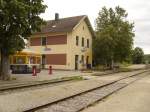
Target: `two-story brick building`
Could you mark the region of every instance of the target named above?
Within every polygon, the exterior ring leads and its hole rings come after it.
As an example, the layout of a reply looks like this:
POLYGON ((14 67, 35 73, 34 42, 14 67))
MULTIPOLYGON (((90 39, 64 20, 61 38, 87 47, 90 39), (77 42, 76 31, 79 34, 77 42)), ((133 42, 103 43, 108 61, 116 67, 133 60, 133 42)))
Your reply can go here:
POLYGON ((74 70, 82 69, 83 67, 86 68, 88 64, 92 66, 92 40, 94 37, 94 33, 92 27, 88 18, 86 15, 72 17, 64 18, 59 18, 59 14, 55 14, 55 19, 53 20, 47 21, 47 24, 41 28, 41 32, 37 32, 32 35, 29 41, 31 41, 29 43, 30 49, 40 53, 41 55, 42 53, 42 63, 47 69, 50 64, 55 69, 74 70))

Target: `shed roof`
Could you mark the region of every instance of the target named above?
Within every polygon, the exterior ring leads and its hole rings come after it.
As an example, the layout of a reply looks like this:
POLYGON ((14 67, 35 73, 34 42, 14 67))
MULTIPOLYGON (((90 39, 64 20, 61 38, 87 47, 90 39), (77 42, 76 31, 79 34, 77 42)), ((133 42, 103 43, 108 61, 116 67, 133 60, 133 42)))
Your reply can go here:
POLYGON ((15 55, 13 56, 20 55, 32 55, 39 56, 41 55, 37 52, 30 49, 24 49, 21 51, 17 51, 15 55))

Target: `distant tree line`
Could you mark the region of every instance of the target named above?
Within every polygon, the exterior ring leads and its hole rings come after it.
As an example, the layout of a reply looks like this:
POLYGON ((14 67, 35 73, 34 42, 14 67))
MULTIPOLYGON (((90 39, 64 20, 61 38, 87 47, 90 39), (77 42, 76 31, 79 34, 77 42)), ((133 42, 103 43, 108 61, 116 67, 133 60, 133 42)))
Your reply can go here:
POLYGON ((132 51, 132 60, 133 64, 140 64, 145 63, 144 57, 144 53, 142 49, 143 48, 137 47, 132 51))
POLYGON ((150 64, 150 54, 146 54, 145 56, 144 54, 144 61, 145 63, 150 64))

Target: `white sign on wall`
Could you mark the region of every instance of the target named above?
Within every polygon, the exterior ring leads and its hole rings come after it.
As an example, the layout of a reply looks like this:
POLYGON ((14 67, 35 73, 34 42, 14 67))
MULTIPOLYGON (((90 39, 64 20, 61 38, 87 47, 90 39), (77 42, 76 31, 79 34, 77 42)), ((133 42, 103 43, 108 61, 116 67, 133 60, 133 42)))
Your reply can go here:
POLYGON ((46 45, 45 48, 42 50, 47 51, 51 51, 51 48, 48 48, 46 45))
POLYGON ((51 51, 51 48, 46 48, 45 46, 44 51, 51 51))

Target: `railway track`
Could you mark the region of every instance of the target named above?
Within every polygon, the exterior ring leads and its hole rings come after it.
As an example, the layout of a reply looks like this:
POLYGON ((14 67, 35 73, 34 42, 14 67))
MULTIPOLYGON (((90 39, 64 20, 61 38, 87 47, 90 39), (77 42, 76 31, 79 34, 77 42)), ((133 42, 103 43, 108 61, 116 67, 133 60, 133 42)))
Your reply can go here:
POLYGON ((132 75, 121 78, 103 86, 91 89, 92 90, 85 91, 81 93, 71 96, 61 100, 50 103, 48 103, 45 105, 44 105, 34 108, 24 111, 25 112, 78 112, 91 105, 92 105, 97 102, 107 97, 115 92, 116 92, 121 89, 142 78, 146 77, 149 73, 149 71, 145 72, 144 70, 144 72, 137 74, 132 75))
MULTIPOLYGON (((83 78, 79 76, 75 76, 71 77, 68 77, 62 78, 51 80, 38 81, 32 82, 27 82, 23 83, 25 82, 21 83, 23 82, 15 83, 8 83, 3 85, 2 83, 0 86, 0 94, 3 92, 11 91, 22 90, 22 89, 24 90, 28 89, 27 90, 31 88, 33 88, 37 89, 38 87, 47 86, 47 85, 52 86, 59 85, 65 83, 73 82, 76 81, 83 80, 83 78)), ((107 74, 99 75, 101 76, 109 75, 113 75, 115 73, 107 73, 107 74)), ((93 76, 95 76, 94 74, 93 76)), ((98 75, 96 75, 98 76, 100 76, 98 75)))
POLYGON ((20 92, 33 89, 37 89, 45 87, 50 87, 59 85, 67 83, 71 83, 73 82, 83 80, 79 78, 81 78, 82 77, 74 76, 76 77, 71 77, 60 79, 50 80, 42 81, 30 82, 26 83, 22 83, 10 84, 0 85, 0 95, 4 94, 8 94, 16 92, 20 92))

